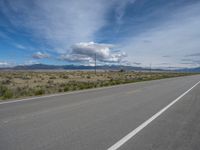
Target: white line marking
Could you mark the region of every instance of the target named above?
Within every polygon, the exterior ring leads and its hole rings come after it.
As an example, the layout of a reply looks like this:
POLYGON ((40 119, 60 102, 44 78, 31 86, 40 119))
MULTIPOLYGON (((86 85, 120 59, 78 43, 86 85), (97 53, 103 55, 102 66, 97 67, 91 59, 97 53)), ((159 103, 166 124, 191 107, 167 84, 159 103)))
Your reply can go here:
POLYGON ((144 128, 149 124, 163 113, 169 108, 173 105, 183 97, 195 87, 200 83, 200 81, 198 82, 188 90, 181 95, 165 107, 155 114, 150 118, 143 123, 139 126, 124 137, 112 146, 106 150, 117 150, 119 148, 129 140, 133 137, 144 128))

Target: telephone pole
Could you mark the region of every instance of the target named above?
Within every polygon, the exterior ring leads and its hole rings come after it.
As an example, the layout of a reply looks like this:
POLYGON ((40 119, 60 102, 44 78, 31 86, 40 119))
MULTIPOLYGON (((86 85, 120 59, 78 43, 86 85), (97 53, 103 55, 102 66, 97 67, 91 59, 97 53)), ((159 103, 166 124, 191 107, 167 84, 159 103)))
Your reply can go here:
POLYGON ((95 75, 96 73, 96 52, 95 55, 95 69, 94 67, 95 71, 95 75))
POLYGON ((150 74, 152 71, 152 63, 150 63, 150 74))

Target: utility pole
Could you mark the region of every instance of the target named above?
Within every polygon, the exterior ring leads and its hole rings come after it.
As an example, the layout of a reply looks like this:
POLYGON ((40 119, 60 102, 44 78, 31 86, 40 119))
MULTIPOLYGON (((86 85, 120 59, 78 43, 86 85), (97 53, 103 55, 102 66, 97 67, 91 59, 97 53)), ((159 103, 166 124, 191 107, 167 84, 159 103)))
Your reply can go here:
POLYGON ((95 54, 95 75, 96 73, 96 52, 95 54))
POLYGON ((152 71, 152 63, 150 63, 150 74, 152 71))
POLYGON ((170 64, 168 68, 169 72, 171 72, 171 66, 170 64))

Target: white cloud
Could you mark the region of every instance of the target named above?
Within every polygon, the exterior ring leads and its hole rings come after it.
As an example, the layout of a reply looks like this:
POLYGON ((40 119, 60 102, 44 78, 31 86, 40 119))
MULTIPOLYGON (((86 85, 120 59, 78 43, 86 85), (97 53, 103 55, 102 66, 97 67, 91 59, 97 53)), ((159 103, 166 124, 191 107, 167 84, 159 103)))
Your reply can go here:
POLYGON ((70 62, 85 62, 83 63, 88 62, 93 62, 93 58, 83 55, 75 54, 63 54, 60 56, 60 60, 62 60, 70 62))
POLYGON ((23 45, 19 44, 15 44, 16 48, 21 49, 25 49, 27 48, 23 45))
POLYGON ((8 66, 10 64, 8 62, 2 61, 4 62, 0 62, 0 66, 2 67, 3 66, 8 66))
POLYGON ((39 62, 35 60, 28 60, 26 61, 22 64, 20 65, 30 65, 39 64, 39 62))
POLYGON ((59 47, 60 52, 65 52, 65 50, 68 46, 81 41, 89 41, 94 39, 94 33, 106 24, 105 13, 110 9, 108 9, 111 4, 111 2, 104 0, 98 0, 100 1, 92 0, 60 0, 59 2, 54 0, 47 0, 43 1, 39 0, 30 1, 22 0, 17 0, 13 1, 8 1, 7 4, 2 1, 0 4, 0 8, 4 13, 13 25, 17 27, 25 27, 34 34, 37 38, 45 40, 48 44, 54 47, 59 47))
POLYGON ((120 20, 124 13, 125 6, 130 2, 134 1, 136 0, 122 0, 124 1, 114 0, 109 1, 107 0, 61 0, 57 1, 53 0, 36 0, 32 1, 22 0, 9 0, 5 2, 0 0, 0 8, 3 13, 12 24, 14 26, 18 28, 25 28, 39 40, 49 45, 54 49, 62 53, 67 51, 69 45, 83 41, 95 41, 95 33, 107 24, 107 15, 113 8, 113 6, 117 6, 116 9, 117 16, 120 20))
POLYGON ((188 54, 194 53, 198 53, 200 48, 200 29, 199 31, 200 23, 200 3, 194 3, 196 4, 189 5, 180 9, 180 8, 169 17, 164 22, 145 31, 136 37, 136 36, 130 38, 122 44, 123 49, 129 54, 129 60, 135 59, 133 60, 136 61, 141 62, 147 66, 153 61, 154 65, 159 64, 162 62, 166 62, 171 63, 179 67, 184 67, 185 64, 181 64, 181 58, 188 54), (161 57, 165 55, 169 55, 173 57, 161 57), (148 41, 150 42, 143 42, 148 41))
POLYGON ((128 4, 132 4, 137 0, 123 0, 121 1, 117 1, 116 6, 115 13, 116 11, 116 19, 118 24, 122 24, 122 22, 123 24, 122 19, 125 13, 125 8, 126 8, 128 4))
POLYGON ((2 68, 7 67, 11 67, 15 65, 15 63, 8 61, 0 61, 0 67, 2 68))
POLYGON ((94 61, 96 54, 96 57, 97 61, 102 62, 107 62, 114 63, 119 62, 127 55, 123 52, 116 51, 118 52, 116 52, 111 49, 115 46, 114 45, 108 44, 103 44, 91 42, 80 42, 82 43, 78 43, 72 46, 72 50, 71 54, 63 55, 61 55, 61 59, 64 60, 72 62, 90 62, 94 61))
POLYGON ((198 53, 194 53, 184 56, 187 57, 199 57, 200 55, 199 51, 198 53))
POLYGON ((49 58, 50 56, 50 55, 45 53, 39 52, 36 53, 31 56, 35 59, 40 59, 49 58))

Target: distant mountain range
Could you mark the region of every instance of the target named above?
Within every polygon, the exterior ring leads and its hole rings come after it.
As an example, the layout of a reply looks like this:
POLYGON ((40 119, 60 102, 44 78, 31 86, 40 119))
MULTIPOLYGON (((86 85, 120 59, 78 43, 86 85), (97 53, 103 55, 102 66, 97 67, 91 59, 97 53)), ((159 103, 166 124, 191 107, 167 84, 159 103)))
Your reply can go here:
MULTIPOLYGON (((0 70, 92 70, 96 68, 93 66, 75 65, 56 65, 38 64, 34 64, 32 65, 22 65, 11 67, 4 68, 0 68, 0 70)), ((101 66, 97 66, 96 69, 101 70, 121 70, 121 69, 129 71, 150 71, 150 69, 148 68, 139 67, 131 66, 112 65, 103 65, 101 66)), ((196 68, 188 68, 175 70, 173 71, 182 72, 200 72, 200 67, 196 68)), ((170 70, 160 69, 151 69, 151 71, 168 71, 170 70)))
MULTIPOLYGON (((39 64, 35 64, 31 65, 22 65, 11 67, 4 68, 0 68, 0 70, 94 70, 95 68, 94 66, 77 65, 55 65, 39 64)), ((132 66, 128 66, 114 65, 104 65, 100 66, 96 66, 96 68, 96 69, 101 70, 122 70, 120 69, 129 70, 134 70, 139 71, 146 70, 146 71, 151 69, 147 68, 137 67, 132 66)), ((162 71, 161 69, 153 69, 155 70, 162 71)))
POLYGON ((179 72, 187 72, 200 73, 200 67, 196 67, 198 68, 187 68, 176 70, 179 72))
MULTIPOLYGON (((4 68, 0 68, 2 70, 91 70, 95 69, 95 67, 93 66, 77 65, 55 65, 39 64, 34 64, 32 65, 22 65, 11 67, 4 68)), ((103 65, 101 66, 97 66, 96 65, 96 69, 103 70, 118 70, 122 69, 127 70, 148 70, 150 69, 139 67, 127 66, 111 65, 103 65)))

